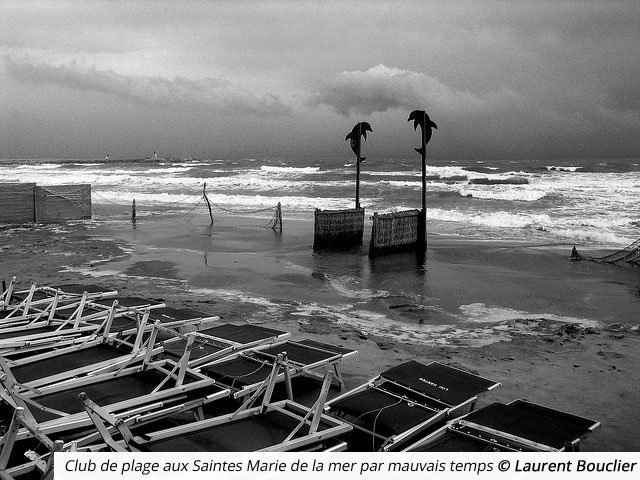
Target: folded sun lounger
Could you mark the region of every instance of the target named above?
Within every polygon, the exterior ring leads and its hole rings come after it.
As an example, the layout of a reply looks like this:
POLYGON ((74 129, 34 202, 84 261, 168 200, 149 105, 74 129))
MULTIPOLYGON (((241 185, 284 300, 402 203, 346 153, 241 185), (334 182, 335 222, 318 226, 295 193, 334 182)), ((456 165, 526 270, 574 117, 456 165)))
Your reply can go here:
POLYGON ((53 471, 54 452, 62 450, 63 442, 59 441, 53 441, 45 435, 30 421, 25 417, 23 408, 17 408, 4 436, 0 451, 0 479, 5 480, 29 480, 34 479, 53 480, 53 471), (20 454, 25 453, 24 457, 13 451, 19 429, 27 429, 44 448, 44 454, 38 454, 32 451, 29 455, 29 461, 26 461, 26 452, 19 452, 20 454), (10 462, 17 457, 22 458, 15 465, 10 462))
MULTIPOLYGON (((182 358, 177 362, 170 359, 152 360, 153 350, 148 348, 142 361, 132 365, 124 364, 116 370, 73 379, 36 389, 25 389, 6 374, 0 378, 0 417, 7 421, 9 414, 18 407, 24 408, 26 418, 34 423, 45 434, 65 431, 85 426, 91 423, 76 396, 84 390, 102 403, 109 412, 123 415, 142 409, 159 408, 167 403, 178 402, 191 392, 199 391, 202 396, 210 399, 228 396, 228 390, 215 385, 212 379, 189 368, 187 362, 189 353, 193 340, 188 343, 182 358)), ((21 432, 18 437, 28 436, 28 432, 21 432)))
POLYGON ((473 408, 478 398, 500 384, 491 380, 436 362, 422 364, 415 361, 409 361, 385 371, 365 384, 327 402, 327 411, 332 415, 353 425, 354 429, 349 448, 356 451, 397 450, 426 429, 433 428, 450 416, 464 412, 473 408))
MULTIPOLYGON (((310 340, 294 341, 288 340, 266 347, 260 347, 250 350, 241 352, 225 359, 209 363, 199 367, 200 372, 216 380, 217 383, 232 389, 236 398, 244 396, 254 392, 269 375, 276 359, 279 354, 286 353, 288 368, 288 375, 292 378, 299 375, 308 375, 323 378, 323 374, 316 371, 320 369, 333 369, 339 385, 343 387, 344 383, 338 369, 338 364, 342 359, 356 354, 357 350, 340 347, 310 340)), ((278 376, 277 381, 284 379, 284 372, 278 376)), ((291 394, 289 389, 289 398, 291 394)))
POLYGON ((54 309, 60 306, 68 307, 89 300, 95 300, 111 298, 117 295, 117 291, 94 285, 86 285, 70 284, 57 287, 41 286, 32 283, 29 289, 16 291, 14 276, 5 291, 0 293, 0 326, 26 320, 44 318, 54 309))
POLYGON ((478 452, 490 451, 577 451, 581 440, 599 426, 599 422, 521 400, 516 400, 508 404, 494 403, 454 420, 410 446, 405 450, 419 452, 458 451, 478 452))
POLYGON ((4 354, 17 349, 32 349, 47 348, 52 345, 59 345, 89 335, 107 327, 108 331, 118 335, 137 334, 139 323, 146 310, 152 310, 165 307, 165 303, 134 297, 127 297, 100 299, 96 301, 88 300, 84 296, 78 304, 60 306, 54 305, 49 315, 43 319, 32 320, 27 324, 20 324, 8 325, 0 329, 0 353, 4 354))
MULTIPOLYGON (((218 319, 218 317, 205 317, 203 313, 190 310, 171 309, 166 307, 152 310, 146 309, 140 321, 136 335, 132 338, 112 335, 108 326, 101 330, 94 332, 83 341, 41 351, 32 351, 27 354, 21 350, 18 358, 12 359, 10 354, 0 358, 0 368, 21 390, 38 388, 85 375, 95 374, 99 371, 114 370, 125 364, 131 364, 142 360, 149 348, 159 354, 163 352, 161 345, 149 345, 152 328, 166 327, 162 330, 170 332, 169 328, 175 329, 192 328, 210 319, 218 319)), ((187 340, 182 340, 182 352, 174 351, 178 361, 184 352, 187 340)))
MULTIPOLYGON (((261 326, 249 324, 237 325, 226 323, 202 330, 197 331, 195 342, 191 351, 190 366, 195 367, 233 354, 240 351, 285 340, 291 333, 261 326)), ((164 348, 167 355, 176 358, 180 356, 184 350, 184 340, 176 337, 163 342, 164 348)))
POLYGON ((264 451, 321 450, 338 451, 344 448, 344 442, 335 439, 339 435, 348 431, 351 427, 322 413, 324 404, 331 382, 331 371, 326 375, 319 397, 313 407, 308 408, 288 400, 271 403, 271 396, 274 386, 281 371, 286 372, 288 368, 283 355, 278 355, 268 375, 248 400, 236 412, 137 436, 125 426, 125 422, 119 422, 91 400, 84 393, 80 397, 98 430, 102 435, 108 449, 118 451, 151 451, 155 452, 198 451, 264 451), (116 441, 111 434, 114 429, 118 431, 122 440, 116 441), (256 407, 249 407, 258 397, 262 397, 262 403, 256 407))

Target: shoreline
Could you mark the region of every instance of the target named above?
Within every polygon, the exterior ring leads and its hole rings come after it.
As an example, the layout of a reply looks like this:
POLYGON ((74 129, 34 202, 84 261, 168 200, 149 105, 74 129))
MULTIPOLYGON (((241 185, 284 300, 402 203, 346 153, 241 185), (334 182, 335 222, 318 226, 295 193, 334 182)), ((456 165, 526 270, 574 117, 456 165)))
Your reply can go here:
POLYGON ((640 451, 640 444, 632 424, 640 394, 640 336, 636 314, 639 304, 637 271, 623 267, 558 261, 562 256, 555 247, 518 245, 430 236, 426 272, 407 275, 401 289, 425 288, 429 295, 413 298, 392 296, 394 271, 412 265, 406 255, 399 254, 371 261, 360 253, 347 253, 339 257, 312 253, 307 225, 288 225, 282 235, 236 225, 220 224, 210 231, 199 226, 167 226, 153 219, 136 225, 77 223, 0 229, 0 250, 5 280, 15 274, 23 285, 32 280, 52 285, 67 283, 104 284, 118 289, 122 295, 146 296, 167 301, 172 306, 190 307, 221 316, 225 323, 260 322, 290 331, 295 339, 308 337, 360 350, 358 355, 341 365, 347 389, 358 385, 383 370, 408 359, 442 361, 503 383, 479 404, 523 398, 602 422, 602 426, 582 443, 584 451, 640 451), (455 304, 474 305, 476 297, 485 305, 486 322, 466 322, 454 318, 443 324, 455 304), (586 318, 603 311, 599 325, 564 322, 561 318, 586 318), (521 313, 546 302, 545 318, 527 317, 521 313), (552 293, 554 287, 568 282, 575 298, 562 301, 562 292, 552 293), (518 309, 490 309, 502 298, 509 298, 518 309), (344 280, 344 272, 356 268, 357 279, 344 280), (387 297, 376 291, 377 284, 387 284, 387 297), (518 298, 523 293, 531 295, 531 285, 541 288, 530 298, 518 298), (492 342, 468 342, 484 334, 492 342), (433 328, 427 338, 414 332, 433 328), (223 290, 235 294, 215 295, 223 290), (345 265, 332 265, 337 258, 345 265))

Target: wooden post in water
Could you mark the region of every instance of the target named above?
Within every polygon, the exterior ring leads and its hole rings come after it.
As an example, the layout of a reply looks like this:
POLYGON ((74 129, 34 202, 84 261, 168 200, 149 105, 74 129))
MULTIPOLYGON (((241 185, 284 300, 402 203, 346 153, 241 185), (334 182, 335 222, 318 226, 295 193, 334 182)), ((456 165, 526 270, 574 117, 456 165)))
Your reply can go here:
POLYGON ((203 197, 207 204, 210 217, 210 225, 213 225, 213 219, 210 201, 209 200, 206 194, 206 183, 205 181, 203 188, 203 197))
POLYGON ((136 220, 136 202, 134 198, 132 204, 131 218, 132 222, 135 222, 136 220))
POLYGON ((280 231, 282 231, 283 227, 282 222, 281 202, 278 202, 277 207, 277 224, 280 231))

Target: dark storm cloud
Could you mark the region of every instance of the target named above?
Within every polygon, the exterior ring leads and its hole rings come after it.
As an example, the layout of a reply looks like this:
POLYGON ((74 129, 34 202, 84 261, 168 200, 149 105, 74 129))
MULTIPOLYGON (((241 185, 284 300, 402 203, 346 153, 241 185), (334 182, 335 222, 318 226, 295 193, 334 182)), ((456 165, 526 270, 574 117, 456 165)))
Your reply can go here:
POLYGON ((386 66, 381 64, 364 71, 343 72, 323 83, 309 99, 311 105, 327 105, 343 116, 348 116, 352 113, 370 115, 377 112, 385 112, 392 109, 412 109, 428 105, 453 114, 468 112, 489 111, 507 107, 520 108, 525 100, 508 89, 479 95, 466 91, 454 89, 444 84, 437 79, 421 73, 386 66))
POLYGON ((12 79, 27 83, 43 85, 55 85, 74 90, 97 92, 144 104, 155 105, 175 105, 193 107, 201 107, 239 114, 276 115, 290 115, 290 109, 275 95, 258 96, 249 91, 223 79, 209 78, 194 80, 178 76, 172 79, 125 75, 121 75, 111 71, 102 71, 77 65, 52 65, 18 61, 5 55, 5 69, 12 79))
MULTIPOLYGON (((277 153, 287 150, 298 156, 302 144, 324 151, 333 139, 345 136, 337 128, 350 115, 374 116, 377 139, 386 128, 385 152, 391 155, 405 145, 406 112, 423 107, 437 120, 439 141, 431 144, 442 155, 457 155, 636 156, 640 148, 640 63, 637 59, 640 48, 640 4, 637 0, 571 1, 370 0, 363 2, 191 0, 183 3, 169 0, 104 0, 79 3, 73 0, 0 1, 0 52, 13 58, 0 71, 0 117, 12 108, 29 119, 13 130, 11 141, 30 146, 42 131, 30 127, 34 119, 50 119, 50 127, 80 152, 94 140, 94 133, 66 135, 79 124, 89 124, 96 105, 113 113, 112 141, 116 142, 133 131, 153 138, 154 145, 173 134, 182 139, 196 130, 191 124, 179 132, 175 120, 163 126, 163 131, 144 130, 159 117, 147 118, 151 105, 171 106, 187 119, 208 118, 212 128, 204 135, 191 137, 187 145, 209 144, 215 133, 218 143, 233 146, 239 156, 252 155, 245 150, 268 148, 277 153), (246 136, 246 121, 250 117, 255 133, 246 136), (71 103, 78 107, 74 117, 66 115, 71 103), (124 125, 132 117, 145 120, 124 125)), ((0 130, 0 156, 6 143, 0 130)), ((40 148, 45 151, 52 143, 49 138, 40 148)), ((14 154, 31 155, 26 147, 14 154)), ((371 150, 383 144, 370 142, 371 150)))

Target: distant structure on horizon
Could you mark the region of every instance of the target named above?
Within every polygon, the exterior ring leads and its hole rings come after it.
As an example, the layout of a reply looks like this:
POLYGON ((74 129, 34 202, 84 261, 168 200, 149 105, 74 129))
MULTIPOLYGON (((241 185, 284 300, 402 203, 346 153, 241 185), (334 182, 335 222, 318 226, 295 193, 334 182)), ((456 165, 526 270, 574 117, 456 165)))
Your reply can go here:
POLYGON ((161 160, 156 151, 154 149, 153 154, 151 157, 147 157, 143 160, 148 161, 157 161, 161 160))

